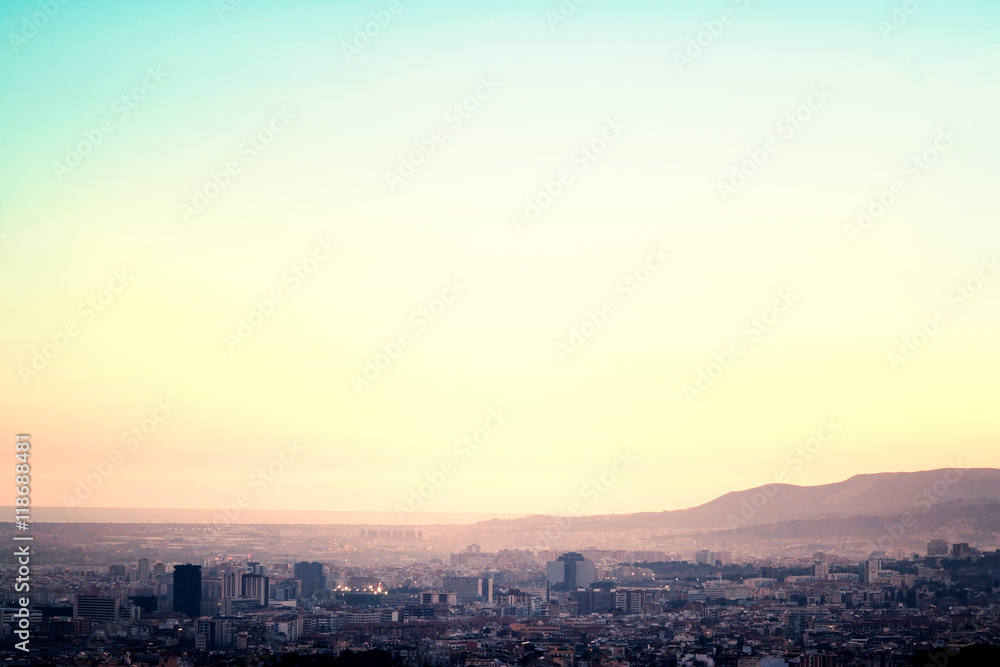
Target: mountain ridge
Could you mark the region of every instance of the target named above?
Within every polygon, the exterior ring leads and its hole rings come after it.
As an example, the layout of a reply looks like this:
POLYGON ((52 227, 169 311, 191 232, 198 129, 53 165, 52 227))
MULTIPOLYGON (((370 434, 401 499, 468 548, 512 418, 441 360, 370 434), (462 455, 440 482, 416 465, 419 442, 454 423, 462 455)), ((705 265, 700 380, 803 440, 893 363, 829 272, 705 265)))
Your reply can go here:
MULTIPOLYGON (((812 486, 772 483, 727 493, 703 504, 684 509, 649 512, 576 516, 568 530, 572 532, 591 530, 712 530, 762 525, 787 521, 844 517, 853 515, 882 516, 897 513, 923 513, 943 500, 959 500, 981 502, 1000 502, 1000 468, 942 468, 927 471, 862 473, 842 481, 812 486)), ((539 514, 521 518, 487 520, 472 525, 502 529, 502 524, 526 526, 555 519, 556 515, 539 514)))

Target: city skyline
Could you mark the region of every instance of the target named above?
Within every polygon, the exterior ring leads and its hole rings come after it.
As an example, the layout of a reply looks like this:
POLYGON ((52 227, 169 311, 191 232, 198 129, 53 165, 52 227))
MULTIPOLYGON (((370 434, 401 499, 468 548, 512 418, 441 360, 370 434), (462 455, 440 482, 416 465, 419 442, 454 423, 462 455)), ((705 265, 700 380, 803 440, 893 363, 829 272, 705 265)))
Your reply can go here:
MULTIPOLYGON (((589 546, 568 550, 563 544, 524 549, 525 533, 468 541, 470 533, 441 525, 422 535, 331 526, 249 525, 207 542, 197 538, 200 526, 37 524, 34 534, 45 551, 67 536, 91 558, 99 555, 109 565, 79 564, 73 551, 52 551, 53 561, 34 567, 31 620, 35 657, 56 664, 87 656, 108 661, 124 656, 145 667, 172 659, 196 665, 237 667, 252 658, 267 666, 309 657, 310 665, 378 664, 411 667, 438 660, 444 665, 496 664, 580 667, 579 661, 620 667, 622 655, 645 667, 846 667, 919 667, 944 660, 957 666, 993 664, 998 655, 996 567, 1000 559, 995 512, 970 533, 970 524, 900 524, 899 542, 871 550, 826 524, 822 540, 804 544, 801 537, 784 531, 746 540, 729 531, 719 535, 589 535, 589 546), (238 553, 252 543, 255 553, 238 553)), ((15 572, 0 565, 0 577, 11 581, 15 572)), ((864 517, 854 517, 851 526, 864 532, 864 517)))

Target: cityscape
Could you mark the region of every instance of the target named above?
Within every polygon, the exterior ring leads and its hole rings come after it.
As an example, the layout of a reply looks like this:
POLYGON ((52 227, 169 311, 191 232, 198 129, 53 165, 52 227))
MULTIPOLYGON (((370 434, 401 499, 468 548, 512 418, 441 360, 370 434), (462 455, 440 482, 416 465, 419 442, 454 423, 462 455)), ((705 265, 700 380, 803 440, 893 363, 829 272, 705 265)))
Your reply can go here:
MULTIPOLYGON (((171 667, 210 665, 391 665, 403 667, 923 667, 927 665, 993 665, 1000 655, 1000 488, 997 470, 953 469, 917 474, 917 480, 986 478, 993 492, 958 482, 934 509, 920 516, 919 496, 905 499, 919 517, 857 515, 844 518, 849 530, 829 529, 827 538, 814 537, 807 524, 829 525, 833 517, 760 524, 770 535, 742 531, 658 530, 621 523, 629 516, 607 517, 603 532, 572 525, 570 516, 496 519, 465 524, 385 525, 151 523, 37 523, 32 529, 37 562, 31 568, 30 608, 21 611, 15 596, 5 596, 2 613, 5 664, 171 667), (26 614, 31 626, 32 660, 17 657, 19 619, 26 614), (565 529, 554 532, 534 531, 527 526, 555 526, 561 521, 565 529)), ((15 590, 19 566, 5 563, 0 574, 5 592, 15 590)), ((906 488, 907 479, 882 479, 888 489, 906 488)), ((883 509, 891 509, 893 493, 879 496, 883 509)), ((669 511, 645 526, 667 525, 669 511)), ((778 501, 797 488, 775 491, 778 501)), ((753 499, 759 488, 736 494, 753 499)))
POLYGON ((975 0, 2 0, 0 14, 0 425, 8 483, 0 487, 0 667, 1000 667, 1000 226, 997 221, 1000 96, 1000 1, 975 0))

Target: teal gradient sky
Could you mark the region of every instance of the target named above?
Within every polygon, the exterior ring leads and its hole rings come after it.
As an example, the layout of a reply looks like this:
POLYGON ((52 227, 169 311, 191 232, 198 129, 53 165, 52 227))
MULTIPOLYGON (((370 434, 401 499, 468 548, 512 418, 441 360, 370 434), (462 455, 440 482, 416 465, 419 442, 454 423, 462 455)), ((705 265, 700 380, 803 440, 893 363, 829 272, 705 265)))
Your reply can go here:
POLYGON ((877 25, 892 15, 894 2, 619 2, 587 1, 553 30, 545 16, 558 2, 411 2, 350 62, 340 46, 388 2, 244 2, 220 19, 212 0, 133 2, 70 0, 29 40, 11 42, 38 3, 9 1, 0 8, 0 132, 1 430, 33 433, 33 502, 61 506, 69 496, 95 507, 216 507, 248 488, 249 477, 294 438, 305 453, 252 501, 255 509, 390 510, 454 453, 453 444, 482 425, 492 407, 503 406, 512 418, 423 505, 444 512, 564 512, 586 482, 627 448, 642 461, 586 511, 598 513, 675 509, 766 482, 783 469, 796 484, 826 483, 864 472, 1000 465, 996 381, 1000 366, 1000 277, 958 311, 947 296, 1000 250, 996 197, 1000 132, 1000 5, 989 1, 927 2, 887 39, 877 25), (646 255, 661 245, 673 258, 566 364, 555 349, 646 255), (383 343, 410 329, 410 314, 439 294, 449 278, 469 288, 360 396, 350 382, 383 343), (628 127, 523 234, 516 234, 510 220, 614 117, 628 127), (784 288, 800 300, 692 405, 682 391, 784 288), (821 85, 833 95, 728 202, 715 186, 821 85), (294 118, 188 225, 179 209, 281 108, 294 118), (917 357, 895 372, 886 356, 940 307, 950 319, 917 357), (843 227, 898 177, 907 191, 864 235, 850 244, 843 227), (276 287, 288 298, 245 344, 230 352, 223 337, 276 287), (448 138, 393 192, 383 176, 438 127, 448 138), (292 292, 282 277, 327 234, 340 243, 335 255, 292 292), (902 177, 905 162, 932 144, 941 127, 958 133, 954 145, 915 183, 902 177), (168 397, 180 407, 136 451, 127 451, 120 437, 168 397), (73 172, 59 179, 52 166, 107 117, 115 128, 73 172), (681 73, 673 57, 725 9, 737 18, 681 73), (845 426, 814 460, 794 470, 786 457, 832 416, 845 426), (80 333, 27 383, 19 370, 67 323, 80 323, 80 333), (88 323, 77 307, 125 267, 135 279, 88 323), (442 120, 448 108, 472 94, 483 76, 501 84, 459 128, 442 120), (140 83, 151 66, 167 75, 124 120, 114 114, 114 101, 140 83), (82 480, 117 449, 125 460, 83 500, 74 495, 82 480))

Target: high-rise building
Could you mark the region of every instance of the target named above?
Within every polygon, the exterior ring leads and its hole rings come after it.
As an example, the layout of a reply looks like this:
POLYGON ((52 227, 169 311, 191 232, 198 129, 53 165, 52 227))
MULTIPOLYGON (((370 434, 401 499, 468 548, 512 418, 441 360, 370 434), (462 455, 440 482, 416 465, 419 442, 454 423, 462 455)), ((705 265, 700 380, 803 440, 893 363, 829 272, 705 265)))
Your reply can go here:
POLYGON ((949 544, 947 539, 932 539, 927 544, 927 556, 947 556, 949 553, 949 544))
POLYGON ((301 588, 302 582, 297 579, 289 579, 275 583, 270 587, 272 599, 279 602, 293 600, 301 596, 301 588))
POLYGON ((297 562, 294 567, 294 578, 301 581, 301 595, 306 598, 311 597, 314 593, 325 589, 325 582, 322 564, 318 562, 297 562))
POLYGON ((73 611, 74 618, 81 618, 97 622, 112 623, 118 620, 120 605, 118 598, 92 595, 77 595, 74 600, 73 611))
POLYGON ((620 610, 626 614, 638 614, 642 612, 643 605, 646 601, 646 592, 640 589, 629 589, 619 588, 614 591, 615 599, 615 608, 620 610))
POLYGON ((577 602, 577 613, 581 615, 585 615, 593 613, 607 613, 612 611, 616 604, 616 592, 600 590, 601 589, 588 589, 583 591, 575 591, 570 594, 570 600, 577 602))
POLYGON ((156 563, 153 567, 152 572, 152 576, 158 576, 166 574, 165 565, 162 563, 156 563))
POLYGON ((218 601, 222 598, 221 591, 221 578, 217 576, 204 576, 202 580, 202 593, 203 605, 202 612, 204 616, 213 615, 218 609, 218 601))
POLYGON ((200 565, 185 564, 187 565, 174 565, 173 584, 173 611, 186 614, 190 617, 195 618, 201 616, 202 588, 202 569, 200 565))
POLYGON ((120 582, 125 581, 126 573, 126 567, 122 564, 109 565, 109 577, 112 582, 120 582))
POLYGON ((864 561, 863 566, 863 579, 864 583, 874 583, 877 577, 877 573, 881 568, 881 560, 876 558, 874 559, 869 559, 864 561))
POLYGON ((596 579, 596 570, 593 564, 585 559, 581 554, 574 552, 568 552, 558 557, 556 561, 549 561, 546 565, 546 571, 549 583, 554 584, 565 584, 566 588, 574 589, 580 587, 586 587, 596 579))
POLYGON ((443 587, 445 591, 456 593, 460 602, 492 602, 493 596, 493 577, 487 575, 479 577, 473 576, 445 576, 443 582, 443 587))
POLYGON ((155 613, 157 609, 157 597, 154 595, 136 595, 134 596, 130 596, 129 599, 135 607, 138 607, 143 615, 148 614, 155 613))
POLYGON ((234 598, 240 595, 240 583, 237 572, 229 570, 223 570, 221 574, 220 598, 225 599, 234 598))
POLYGON ((810 630, 814 627, 814 619, 802 612, 796 611, 790 611, 788 615, 786 623, 786 637, 796 639, 801 638, 804 633, 810 630))
POLYGON ((722 566, 730 565, 731 561, 731 554, 727 551, 715 551, 704 549, 695 552, 695 565, 699 564, 714 565, 718 564, 722 566))
POLYGON ((137 580, 140 582, 146 582, 150 577, 150 572, 151 572, 149 559, 145 558, 138 559, 137 570, 137 580))
POLYGON ((242 575, 241 582, 241 597, 252 599, 259 602, 261 606, 265 607, 269 605, 269 599, 270 595, 269 586, 269 577, 258 574, 248 573, 242 575))
POLYGON ((196 644, 196 648, 201 651, 214 650, 221 647, 222 629, 223 619, 200 619, 197 625, 196 644))
POLYGON ((814 561, 812 568, 812 573, 817 581, 828 580, 829 578, 829 565, 825 560, 814 561))
POLYGON ((952 545, 951 556, 957 558, 976 555, 978 554, 978 550, 971 547, 969 543, 956 543, 952 545))

